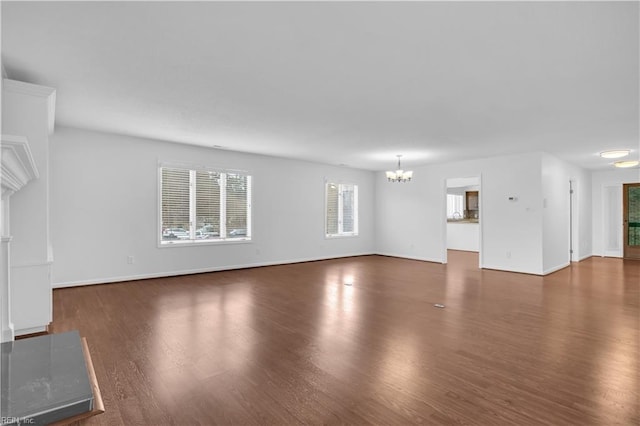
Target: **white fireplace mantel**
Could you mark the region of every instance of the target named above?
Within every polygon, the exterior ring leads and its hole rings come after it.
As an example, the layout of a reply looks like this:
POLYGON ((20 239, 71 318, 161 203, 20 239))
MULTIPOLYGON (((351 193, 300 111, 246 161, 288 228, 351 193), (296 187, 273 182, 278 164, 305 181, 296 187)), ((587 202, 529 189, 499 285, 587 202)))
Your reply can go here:
POLYGON ((39 177, 38 171, 36 166, 26 137, 22 136, 8 135, 3 135, 0 146, 2 151, 1 156, 1 177, 2 197, 3 199, 13 193, 18 191, 31 180, 39 177))
POLYGON ((0 208, 1 212, 0 229, 0 320, 1 331, 0 342, 10 341, 14 339, 14 331, 11 319, 10 260, 10 245, 11 239, 9 217, 9 201, 11 195, 18 191, 30 181, 39 177, 38 171, 36 166, 26 137, 10 135, 1 135, 0 147, 1 173, 0 175, 1 195, 0 208))

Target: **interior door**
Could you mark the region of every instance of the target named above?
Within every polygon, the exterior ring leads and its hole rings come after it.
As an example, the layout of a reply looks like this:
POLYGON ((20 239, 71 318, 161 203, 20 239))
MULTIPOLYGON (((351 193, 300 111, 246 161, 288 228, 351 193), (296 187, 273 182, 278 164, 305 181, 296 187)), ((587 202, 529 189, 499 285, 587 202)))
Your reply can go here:
POLYGON ((629 259, 640 259, 640 183, 623 184, 623 217, 624 229, 623 233, 624 237, 624 258, 629 259))

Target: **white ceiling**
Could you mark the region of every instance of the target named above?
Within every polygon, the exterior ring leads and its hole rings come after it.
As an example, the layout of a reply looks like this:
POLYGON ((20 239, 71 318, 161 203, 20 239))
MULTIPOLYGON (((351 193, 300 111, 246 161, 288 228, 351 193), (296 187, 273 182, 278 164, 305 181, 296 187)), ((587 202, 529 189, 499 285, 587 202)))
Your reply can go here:
POLYGON ((202 2, 2 2, 2 58, 10 78, 57 88, 56 124, 167 140, 377 170, 395 167, 396 154, 403 154, 404 167, 531 151, 546 151, 575 164, 593 169, 610 167, 611 160, 599 159, 598 151, 616 148, 633 149, 632 157, 639 158, 639 2, 290 2, 224 3, 202 2))

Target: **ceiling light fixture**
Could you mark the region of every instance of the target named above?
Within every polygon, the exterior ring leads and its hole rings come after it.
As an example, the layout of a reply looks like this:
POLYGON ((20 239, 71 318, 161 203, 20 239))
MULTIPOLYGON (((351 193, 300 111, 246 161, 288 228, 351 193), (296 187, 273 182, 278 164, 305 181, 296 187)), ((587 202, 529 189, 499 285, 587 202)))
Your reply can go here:
POLYGON ((397 155, 398 161, 397 170, 393 171, 386 171, 386 176, 389 182, 406 182, 411 181, 412 177, 413 171, 406 171, 402 170, 401 166, 400 159, 403 155, 397 155))
POLYGON ((631 161, 619 161, 614 163, 614 166, 620 168, 628 168, 638 166, 640 163, 639 161, 635 160, 631 161))
POLYGON ((604 151, 599 154, 603 158, 612 159, 624 157, 629 155, 630 151, 631 150, 613 150, 609 151, 604 151))

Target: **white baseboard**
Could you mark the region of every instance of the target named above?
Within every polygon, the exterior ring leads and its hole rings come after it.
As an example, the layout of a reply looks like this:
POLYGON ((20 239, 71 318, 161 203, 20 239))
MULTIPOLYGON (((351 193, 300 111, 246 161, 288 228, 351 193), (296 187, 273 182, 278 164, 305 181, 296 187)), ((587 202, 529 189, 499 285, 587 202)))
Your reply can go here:
POLYGON ((588 254, 578 258, 578 262, 580 262, 594 256, 593 254, 588 254))
POLYGON ((481 268, 483 269, 499 271, 514 273, 518 273, 532 275, 542 276, 543 274, 538 271, 539 272, 534 272, 529 270, 517 269, 505 269, 504 267, 498 266, 485 265, 481 268))
POLYGON ((547 275, 570 266, 570 262, 566 262, 555 267, 547 269, 548 270, 543 271, 543 275, 547 275))
POLYGON ((392 257, 414 260, 429 262, 438 263, 442 264, 443 263, 442 259, 438 259, 430 258, 415 256, 410 256, 402 254, 391 253, 387 252, 378 252, 380 253, 375 253, 376 255, 392 257))
POLYGON ((15 336, 19 336, 31 334, 38 333, 46 332, 48 327, 45 325, 46 326, 41 326, 26 328, 18 330, 15 330, 15 336))
MULTIPOLYGON (((377 253, 369 252, 346 254, 338 256, 330 256, 303 258, 276 261, 260 262, 245 264, 229 265, 185 270, 171 271, 123 276, 96 278, 86 280, 72 281, 53 283, 52 288, 61 288, 122 282, 185 275, 260 267, 299 263, 342 258, 359 256, 376 255, 400 258, 421 261, 437 263, 443 264, 442 259, 412 256, 388 252, 381 252, 377 253)), ((541 273, 524 270, 512 269, 508 270, 501 267, 493 267, 490 265, 486 265, 481 269, 486 269, 517 273, 521 273, 533 275, 544 276, 570 266, 570 263, 566 263, 547 269, 541 273)), ((579 260, 583 260, 593 256, 588 254, 579 260)))
POLYGON ((7 324, 9 325, 5 325, 4 329, 1 331, 0 342, 4 343, 5 342, 9 342, 14 340, 15 334, 14 328, 13 324, 7 324))
POLYGON ((112 283, 157 278, 185 275, 241 269, 299 263, 341 258, 372 255, 376 253, 364 252, 360 253, 346 254, 338 256, 303 258, 279 261, 261 262, 246 264, 218 266, 214 267, 185 270, 171 271, 124 276, 96 278, 87 280, 74 281, 55 283, 51 284, 53 288, 62 288, 88 285, 112 283))

